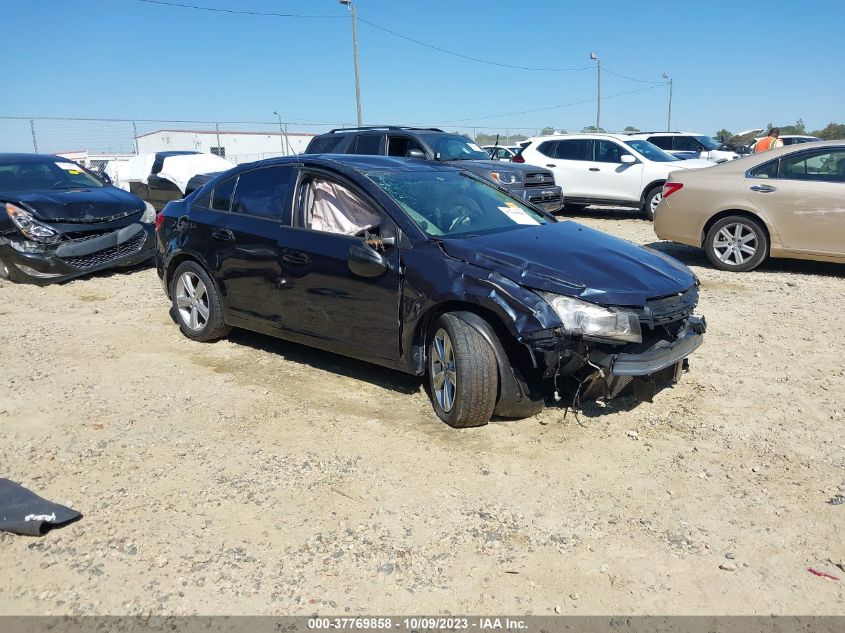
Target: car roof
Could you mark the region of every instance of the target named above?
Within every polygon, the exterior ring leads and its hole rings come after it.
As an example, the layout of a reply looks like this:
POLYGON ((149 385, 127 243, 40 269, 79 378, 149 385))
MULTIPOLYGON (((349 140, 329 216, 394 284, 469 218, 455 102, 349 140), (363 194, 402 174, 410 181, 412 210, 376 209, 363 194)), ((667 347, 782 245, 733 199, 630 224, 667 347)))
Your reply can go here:
POLYGON ((831 141, 821 141, 796 144, 780 147, 757 154, 753 154, 738 160, 731 160, 707 168, 707 170, 714 169, 718 169, 718 171, 710 173, 739 172, 744 172, 757 166, 769 161, 789 154, 811 150, 818 148, 835 147, 840 147, 845 148, 845 140, 833 140, 831 141))
POLYGON ((0 161, 27 163, 36 163, 48 161, 65 160, 73 160, 71 159, 65 159, 59 156, 47 154, 23 153, 0 153, 0 161))
POLYGON ((290 164, 303 164, 307 166, 320 166, 351 169, 362 172, 385 170, 409 172, 450 171, 460 170, 459 167, 434 161, 427 161, 422 159, 376 155, 334 154, 303 154, 299 156, 276 157, 238 166, 248 168, 290 164))
POLYGON ((538 136, 526 139, 527 142, 535 143, 544 142, 550 140, 561 140, 570 139, 577 140, 582 139, 609 138, 621 141, 623 141, 630 138, 630 135, 613 133, 573 133, 571 134, 561 134, 538 136))

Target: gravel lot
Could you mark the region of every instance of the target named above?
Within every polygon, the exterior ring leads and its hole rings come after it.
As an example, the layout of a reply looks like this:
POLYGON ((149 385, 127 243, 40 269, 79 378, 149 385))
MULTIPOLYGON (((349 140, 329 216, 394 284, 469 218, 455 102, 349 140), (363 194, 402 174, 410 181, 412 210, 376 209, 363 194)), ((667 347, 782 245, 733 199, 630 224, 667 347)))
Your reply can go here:
MULTIPOLYGON (((113 273, 46 288, 0 284, 3 395, 0 399, 0 474, 84 513, 82 521, 38 539, 0 534, 0 614, 245 613, 650 613, 843 614, 845 505, 827 503, 845 487, 845 266, 777 260, 748 275, 716 272, 694 248, 657 245, 692 266, 703 282, 700 308, 710 324, 707 338, 680 384, 659 394, 652 405, 623 400, 588 406, 579 418, 552 407, 535 418, 454 431, 436 419, 418 380, 373 366, 240 330, 214 345, 184 339, 168 316, 168 305, 152 267, 113 273), (815 577, 807 567, 833 573, 843 581, 815 577)), ((577 220, 641 244, 656 242, 650 225, 626 211, 587 210, 577 220)))

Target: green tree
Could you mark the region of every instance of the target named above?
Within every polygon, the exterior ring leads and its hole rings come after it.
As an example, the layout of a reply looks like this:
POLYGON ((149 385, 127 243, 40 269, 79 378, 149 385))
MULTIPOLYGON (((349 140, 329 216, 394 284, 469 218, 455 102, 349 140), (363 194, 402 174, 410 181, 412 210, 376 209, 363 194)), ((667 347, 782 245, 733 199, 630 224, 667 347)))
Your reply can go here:
POLYGON ((540 132, 541 137, 542 136, 553 135, 555 132, 555 128, 551 127, 544 127, 540 132))
POLYGON ((604 128, 597 127, 593 125, 589 125, 584 127, 583 127, 581 131, 585 133, 594 133, 599 132, 597 133, 605 132, 604 128))
POLYGON ((627 132, 636 133, 641 131, 641 130, 634 126, 629 125, 624 128, 624 131, 627 132))
POLYGON ((811 136, 816 136, 824 140, 834 140, 845 139, 845 124, 830 122, 825 128, 811 132, 811 136))
POLYGON ((732 132, 724 128, 719 130, 714 134, 714 138, 721 140, 725 140, 729 139, 735 135, 732 132))
POLYGON ((780 126, 780 132, 783 136, 785 134, 794 135, 802 135, 806 134, 806 128, 803 120, 799 118, 794 124, 790 125, 780 126))

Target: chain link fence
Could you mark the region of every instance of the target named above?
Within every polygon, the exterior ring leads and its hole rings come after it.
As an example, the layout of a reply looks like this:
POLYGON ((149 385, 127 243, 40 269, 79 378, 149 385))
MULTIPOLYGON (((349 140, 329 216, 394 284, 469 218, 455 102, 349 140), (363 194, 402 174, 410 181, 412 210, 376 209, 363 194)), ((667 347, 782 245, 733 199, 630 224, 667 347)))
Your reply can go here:
MULTIPOLYGON (((0 152, 27 152, 59 154, 80 162, 91 169, 99 169, 109 160, 127 159, 135 154, 165 151, 199 151, 217 154, 235 164, 302 152, 312 137, 334 128, 355 127, 353 122, 321 123, 308 123, 284 121, 222 121, 32 117, 7 117, 0 117, 0 152)), ((465 135, 480 145, 493 145, 498 140, 498 145, 515 145, 529 137, 551 132, 551 128, 525 127, 488 127, 434 124, 430 126, 465 135)))

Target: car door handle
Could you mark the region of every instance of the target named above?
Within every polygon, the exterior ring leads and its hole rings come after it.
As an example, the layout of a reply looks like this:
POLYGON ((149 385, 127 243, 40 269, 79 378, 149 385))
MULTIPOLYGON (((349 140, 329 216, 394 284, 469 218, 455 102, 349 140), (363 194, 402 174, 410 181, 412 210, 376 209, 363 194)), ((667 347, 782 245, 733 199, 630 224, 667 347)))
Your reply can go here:
POLYGON ((546 164, 546 167, 552 167, 550 168, 556 167, 556 164, 546 164))
POLYGON ((235 237, 234 233, 228 229, 218 229, 211 234, 213 238, 219 241, 234 241, 235 237))
POLYGON ((304 253, 298 251, 286 250, 282 256, 282 260, 287 263, 295 265, 304 265, 310 263, 310 257, 304 253))
POLYGON ((773 192, 777 190, 776 188, 770 185, 755 185, 750 187, 750 190, 765 193, 769 192, 773 192))
POLYGON ((592 167, 594 168, 589 168, 589 171, 593 172, 597 172, 600 171, 600 168, 598 168, 592 167))

